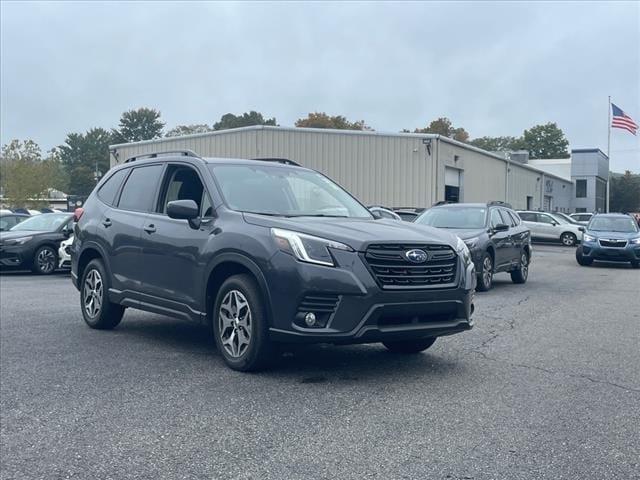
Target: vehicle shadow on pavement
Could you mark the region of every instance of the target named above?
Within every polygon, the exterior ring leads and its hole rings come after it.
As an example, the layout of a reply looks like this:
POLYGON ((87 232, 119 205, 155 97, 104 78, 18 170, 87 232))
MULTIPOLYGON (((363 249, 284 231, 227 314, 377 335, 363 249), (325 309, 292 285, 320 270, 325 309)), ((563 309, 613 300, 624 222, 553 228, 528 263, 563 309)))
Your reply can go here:
MULTIPOLYGON (((380 344, 352 345, 281 345, 272 369, 259 373, 271 377, 288 377, 293 376, 295 381, 301 383, 317 383, 354 381, 367 378, 387 378, 390 382, 402 381, 408 377, 445 377, 452 374, 464 372, 464 363, 452 360, 449 355, 445 358, 438 353, 442 351, 439 342, 447 342, 446 337, 437 341, 431 349, 423 353, 411 355, 396 354, 389 352, 380 344)), ((216 348, 212 334, 204 327, 165 317, 148 314, 150 319, 124 319, 114 332, 133 341, 145 343, 150 348, 164 351, 168 349, 188 355, 213 357, 203 364, 202 368, 217 370, 226 368, 216 348)))
POLYGON ((49 275, 45 276, 41 275, 37 275, 29 270, 20 270, 6 269, 2 268, 4 269, 0 269, 0 277, 4 276, 9 277, 34 277, 38 278, 55 277, 53 278, 62 277, 70 277, 70 270, 57 270, 53 273, 49 275))

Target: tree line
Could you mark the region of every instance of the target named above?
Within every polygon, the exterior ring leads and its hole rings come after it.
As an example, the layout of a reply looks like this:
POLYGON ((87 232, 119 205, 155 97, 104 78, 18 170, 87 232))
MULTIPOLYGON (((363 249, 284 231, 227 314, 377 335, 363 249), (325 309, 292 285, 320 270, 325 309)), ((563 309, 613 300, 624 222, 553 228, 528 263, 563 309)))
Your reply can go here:
MULTIPOLYGON (((109 145, 208 132, 257 125, 278 125, 275 117, 270 118, 257 111, 246 112, 238 115, 228 113, 212 124, 192 124, 178 125, 166 131, 159 110, 144 107, 123 112, 116 129, 92 128, 83 133, 77 132, 69 133, 62 144, 43 155, 38 145, 31 140, 13 140, 2 147, 0 185, 5 198, 10 198, 15 205, 23 205, 46 194, 47 190, 52 188, 74 195, 88 195, 99 179, 109 168, 109 145)), ((569 158, 568 142, 562 130, 554 123, 533 126, 518 137, 483 137, 471 139, 469 134, 463 127, 455 127, 448 118, 442 117, 414 129, 413 133, 439 134, 490 151, 502 151, 527 150, 532 158, 569 158)), ((350 120, 341 115, 330 115, 324 112, 313 112, 295 122, 297 128, 319 128, 370 131, 375 130, 363 120, 350 120)), ((412 130, 402 129, 403 134, 412 130)))

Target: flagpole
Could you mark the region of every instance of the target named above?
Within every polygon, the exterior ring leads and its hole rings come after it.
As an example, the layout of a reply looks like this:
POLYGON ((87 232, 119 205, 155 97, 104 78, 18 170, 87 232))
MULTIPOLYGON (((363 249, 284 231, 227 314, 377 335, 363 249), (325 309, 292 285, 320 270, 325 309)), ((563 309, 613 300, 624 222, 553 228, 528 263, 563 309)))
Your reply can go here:
POLYGON ((608 98, 608 128, 607 151, 607 157, 609 165, 607 175, 608 175, 607 179, 606 192, 606 213, 609 213, 610 207, 610 151, 611 129, 611 95, 608 98))

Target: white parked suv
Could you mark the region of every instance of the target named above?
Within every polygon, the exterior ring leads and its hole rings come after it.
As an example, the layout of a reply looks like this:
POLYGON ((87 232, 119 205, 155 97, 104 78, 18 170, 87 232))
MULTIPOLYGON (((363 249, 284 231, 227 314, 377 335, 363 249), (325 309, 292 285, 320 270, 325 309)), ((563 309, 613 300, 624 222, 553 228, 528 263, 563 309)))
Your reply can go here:
POLYGON ((71 246, 73 242, 74 237, 72 234, 69 238, 61 242, 58 252, 58 268, 71 268, 71 259, 70 254, 71 250, 71 246))
POLYGON ((582 238, 582 234, 580 225, 572 224, 560 217, 545 212, 527 211, 517 211, 524 224, 530 231, 533 240, 559 240, 564 246, 575 246, 582 238))

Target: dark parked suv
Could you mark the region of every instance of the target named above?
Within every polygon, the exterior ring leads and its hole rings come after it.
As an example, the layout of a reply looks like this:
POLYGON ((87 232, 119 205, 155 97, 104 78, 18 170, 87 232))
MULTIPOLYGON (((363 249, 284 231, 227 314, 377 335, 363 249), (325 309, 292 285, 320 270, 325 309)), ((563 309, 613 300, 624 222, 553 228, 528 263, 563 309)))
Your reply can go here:
POLYGON ((411 353, 431 347, 437 337, 471 329, 475 273, 466 244, 446 231, 373 217, 356 199, 325 176, 287 161, 203 159, 190 152, 169 152, 130 160, 110 171, 76 214, 75 240, 72 249, 72 279, 79 291, 83 318, 91 328, 110 329, 119 324, 126 306, 200 322, 212 329, 222 359, 234 370, 255 370, 268 365, 277 342, 302 342, 339 344, 381 342, 392 351, 411 353))
POLYGON ((462 238, 469 248, 478 276, 478 290, 485 291, 491 288, 494 274, 500 272, 509 272, 514 283, 526 283, 532 252, 530 231, 525 227, 517 213, 511 209, 510 205, 503 202, 490 202, 483 204, 449 204, 433 207, 421 215, 415 222, 449 230, 462 238))

